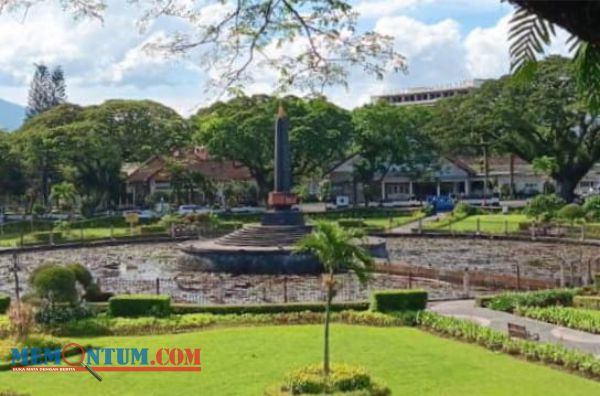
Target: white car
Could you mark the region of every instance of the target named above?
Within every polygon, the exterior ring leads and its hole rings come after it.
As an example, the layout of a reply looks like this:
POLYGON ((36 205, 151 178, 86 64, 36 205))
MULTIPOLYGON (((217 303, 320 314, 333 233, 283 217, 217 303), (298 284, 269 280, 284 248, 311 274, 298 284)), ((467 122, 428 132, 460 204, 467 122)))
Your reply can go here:
POLYGON ((177 213, 180 215, 184 215, 200 213, 210 213, 212 209, 198 205, 193 205, 189 204, 191 205, 183 205, 179 206, 177 213))
POLYGON ((234 207, 229 210, 233 213, 263 213, 266 211, 265 208, 261 207, 251 206, 240 206, 238 207, 234 207))

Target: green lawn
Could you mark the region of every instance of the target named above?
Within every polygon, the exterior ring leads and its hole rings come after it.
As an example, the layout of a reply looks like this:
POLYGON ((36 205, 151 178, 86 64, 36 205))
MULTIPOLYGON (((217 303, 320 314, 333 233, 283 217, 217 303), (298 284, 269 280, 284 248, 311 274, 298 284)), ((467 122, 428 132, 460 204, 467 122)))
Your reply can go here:
POLYGON ((313 223, 320 221, 332 222, 336 223, 340 220, 348 220, 361 219, 368 226, 375 226, 384 229, 390 229, 414 222, 420 218, 424 217, 423 212, 416 211, 412 213, 401 214, 394 216, 368 217, 369 218, 353 217, 346 217, 338 219, 318 219, 310 218, 308 222, 313 223))
POLYGON ((525 215, 521 214, 510 214, 506 215, 500 214, 486 214, 484 215, 478 215, 470 216, 460 220, 455 221, 448 215, 438 222, 431 222, 425 225, 425 229, 437 229, 452 230, 458 232, 476 232, 477 228, 477 221, 479 218, 480 224, 480 232, 485 233, 501 234, 505 232, 505 227, 510 234, 518 231, 519 223, 530 221, 532 220, 525 215))
MULTIPOLYGON (((107 238, 111 237, 111 231, 110 227, 96 227, 92 228, 83 228, 83 236, 84 240, 89 240, 107 238)), ((12 233, 13 234, 5 234, 0 237, 0 246, 7 247, 17 247, 20 243, 20 235, 12 233)), ((112 237, 122 237, 131 235, 130 227, 114 227, 112 233, 112 237)), ((81 233, 79 229, 73 229, 67 233, 63 233, 63 241, 67 240, 81 240, 81 233)), ((133 231, 134 235, 139 235, 140 233, 139 227, 135 227, 133 231)), ((27 232, 23 237, 27 238, 28 234, 27 232)))
MULTIPOLYGON (((202 373, 102 373, 105 381, 99 382, 86 373, 0 373, 0 391, 5 388, 37 395, 172 395, 177 394, 219 396, 261 395, 265 386, 279 381, 290 369, 320 361, 322 326, 290 326, 284 327, 233 328, 163 336, 103 338, 72 340, 107 347, 129 346, 148 347, 154 350, 160 347, 198 347, 202 349, 202 373)), ((479 347, 437 337, 413 328, 382 328, 334 325, 332 336, 332 352, 334 361, 359 364, 368 368, 373 376, 386 382, 391 388, 394 395, 484 396, 488 395, 509 396, 595 395, 600 393, 600 383, 489 351, 479 347)))

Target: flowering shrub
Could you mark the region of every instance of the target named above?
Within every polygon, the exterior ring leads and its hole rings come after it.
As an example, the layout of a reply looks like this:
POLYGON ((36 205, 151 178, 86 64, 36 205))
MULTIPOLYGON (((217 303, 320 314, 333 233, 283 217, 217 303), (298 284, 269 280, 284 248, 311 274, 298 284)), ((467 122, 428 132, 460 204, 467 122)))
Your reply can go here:
POLYGON ((324 376, 321 364, 315 364, 297 370, 289 374, 283 384, 279 386, 272 387, 264 393, 268 396, 330 394, 346 394, 372 396, 387 396, 391 395, 390 389, 373 381, 368 373, 364 368, 342 364, 333 364, 331 368, 331 372, 329 376, 324 376))

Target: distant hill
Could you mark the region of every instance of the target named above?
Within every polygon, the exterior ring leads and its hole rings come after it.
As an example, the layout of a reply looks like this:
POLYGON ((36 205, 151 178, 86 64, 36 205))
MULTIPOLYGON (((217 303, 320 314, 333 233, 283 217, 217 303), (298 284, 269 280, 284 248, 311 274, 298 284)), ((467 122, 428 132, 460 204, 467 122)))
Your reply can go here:
POLYGON ((0 99, 0 129, 3 129, 11 131, 19 128, 22 124, 24 120, 25 114, 25 107, 0 99))

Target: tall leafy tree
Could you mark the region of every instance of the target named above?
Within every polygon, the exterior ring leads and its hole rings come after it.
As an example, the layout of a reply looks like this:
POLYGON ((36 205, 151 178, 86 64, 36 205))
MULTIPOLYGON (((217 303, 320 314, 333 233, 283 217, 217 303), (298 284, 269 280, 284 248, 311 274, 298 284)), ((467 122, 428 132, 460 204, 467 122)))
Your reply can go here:
POLYGON ((574 74, 579 92, 590 108, 596 111, 600 111, 600 35, 595 21, 600 17, 600 3, 594 0, 573 2, 563 1, 517 0, 508 0, 517 7, 510 22, 509 40, 510 42, 511 70, 516 71, 518 76, 526 81, 530 80, 538 65, 536 57, 545 53, 546 46, 550 44, 555 35, 555 23, 572 33, 567 42, 574 53, 574 74))
POLYGON ((446 146, 460 147, 470 135, 473 125, 482 127, 491 144, 499 145, 505 150, 531 163, 540 158, 545 158, 555 164, 548 172, 549 176, 557 183, 559 195, 568 202, 573 201, 575 188, 580 181, 600 159, 600 117, 578 93, 576 86, 576 78, 572 63, 561 57, 552 57, 540 63, 529 84, 522 84, 513 76, 507 76, 497 81, 487 83, 479 90, 468 95, 460 102, 460 106, 447 106, 458 103, 455 100, 439 104, 444 112, 438 115, 438 122, 443 122, 445 126, 440 127, 437 135, 446 146))
POLYGON ((42 205, 47 206, 52 182, 58 182, 61 178, 60 166, 64 159, 65 147, 62 142, 66 136, 59 129, 64 125, 83 121, 83 109, 77 105, 65 104, 45 112, 27 121, 22 128, 13 133, 13 146, 12 151, 22 158, 33 195, 41 198, 42 205))
POLYGON ((39 197, 44 205, 48 203, 51 185, 63 181, 69 181, 77 186, 88 214, 97 208, 114 205, 119 196, 121 183, 120 170, 123 161, 143 161, 152 155, 169 153, 173 148, 188 145, 190 137, 190 129, 187 122, 173 110, 154 102, 144 101, 119 101, 106 101, 103 105, 84 107, 68 104, 63 104, 29 119, 22 128, 14 133, 14 146, 12 151, 22 159, 34 197, 39 197))
POLYGON ((409 107, 395 106, 384 103, 378 103, 357 109, 353 113, 353 120, 355 132, 354 143, 356 152, 359 156, 359 160, 355 166, 355 176, 363 185, 363 190, 366 196, 365 205, 370 200, 374 199, 375 191, 371 187, 372 182, 381 181, 389 172, 393 166, 402 166, 401 172, 415 179, 432 170, 435 165, 433 146, 427 135, 422 130, 429 118, 429 109, 413 106, 409 107))
POLYGON ((121 156, 124 161, 133 162, 144 161, 153 155, 165 153, 175 148, 190 144, 191 131, 188 122, 172 109, 159 103, 148 100, 109 100, 100 105, 85 108, 85 118, 101 128, 104 134, 112 139, 120 148, 121 156))
MULTIPOLYGON (((221 158, 238 161, 249 169, 258 186, 260 196, 264 198, 272 186, 274 143, 274 121, 280 99, 264 95, 257 95, 252 97, 240 96, 225 103, 220 102, 199 111, 191 120, 197 130, 194 136, 194 141, 207 146, 211 154, 221 158)), ((327 167, 344 156, 348 150, 351 142, 352 132, 351 118, 348 112, 320 98, 305 100, 295 97, 287 97, 282 99, 290 121, 290 141, 292 156, 292 168, 295 179, 320 173, 327 167)))
POLYGON ((26 182, 23 166, 21 159, 17 154, 12 151, 12 136, 9 134, 0 130, 0 198, 7 198, 12 195, 14 196, 23 194, 25 192, 26 182))
POLYGON ((66 88, 64 74, 61 67, 57 66, 52 72, 45 64, 35 64, 35 72, 30 87, 28 105, 25 116, 29 119, 54 107, 66 102, 66 88))
POLYGON ((326 306, 324 326, 324 342, 323 369, 324 375, 328 376, 330 372, 330 318, 332 301, 335 296, 337 286, 335 276, 339 271, 350 271, 356 275, 360 283, 364 284, 368 281, 370 273, 374 266, 374 260, 364 248, 357 245, 362 235, 360 230, 353 229, 347 230, 334 223, 328 222, 322 222, 317 224, 316 230, 299 241, 295 249, 301 252, 308 252, 315 255, 324 268, 323 281, 326 291, 326 306))
POLYGON ((66 84, 63 70, 60 65, 55 67, 51 74, 50 78, 51 82, 50 87, 51 88, 50 97, 51 101, 50 102, 51 107, 54 107, 66 102, 67 100, 66 88, 66 84))

